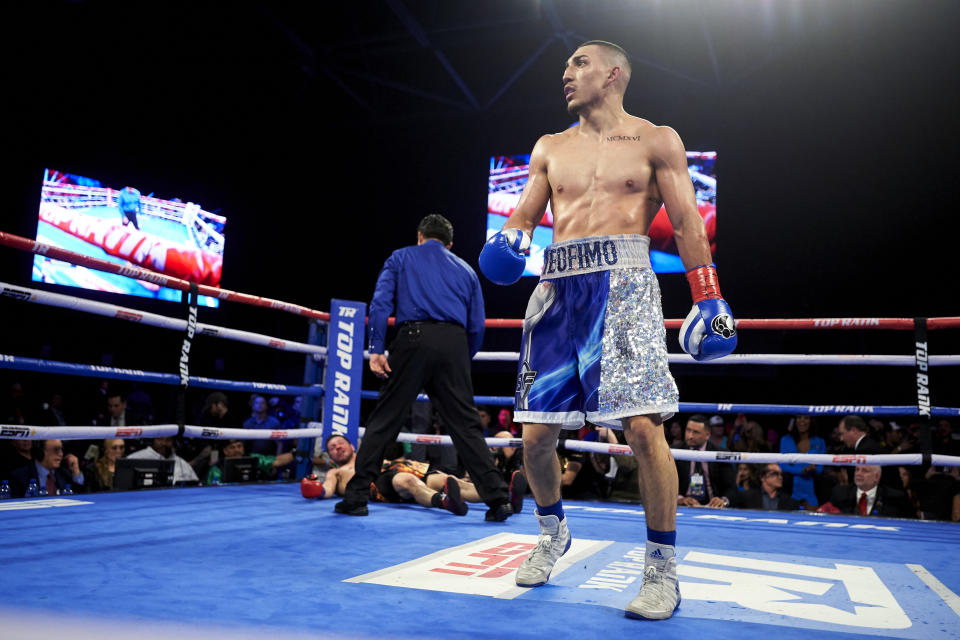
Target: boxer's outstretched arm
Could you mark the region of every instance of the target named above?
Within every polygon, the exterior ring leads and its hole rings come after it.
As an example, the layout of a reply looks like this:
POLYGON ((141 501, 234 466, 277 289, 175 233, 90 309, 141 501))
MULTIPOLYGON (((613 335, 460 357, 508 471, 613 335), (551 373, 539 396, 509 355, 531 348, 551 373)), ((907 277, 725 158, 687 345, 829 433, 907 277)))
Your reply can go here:
POLYGON ((533 230, 543 217, 551 194, 551 190, 548 179, 545 145, 547 136, 543 136, 538 140, 532 152, 529 167, 529 177, 520 198, 517 206, 504 225, 503 229, 518 228, 525 232, 528 236, 532 236, 533 230))
POLYGON ((658 187, 669 219, 673 228, 678 251, 686 270, 711 263, 712 259, 703 220, 698 211, 694 188, 688 172, 686 153, 680 137, 671 127, 657 127, 654 133, 653 156, 652 158, 658 187))

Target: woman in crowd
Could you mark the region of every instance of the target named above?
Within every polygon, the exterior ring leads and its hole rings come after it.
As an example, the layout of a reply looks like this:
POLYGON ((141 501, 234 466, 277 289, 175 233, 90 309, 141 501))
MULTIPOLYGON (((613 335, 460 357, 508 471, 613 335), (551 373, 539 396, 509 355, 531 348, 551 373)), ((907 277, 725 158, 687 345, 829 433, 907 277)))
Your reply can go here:
POLYGON ((123 439, 104 439, 101 454, 95 463, 91 480, 89 485, 92 491, 107 491, 112 490, 116 461, 124 455, 125 445, 123 439))
POLYGON ((746 422, 742 428, 739 438, 735 441, 731 447, 731 451, 743 452, 766 453, 770 451, 769 444, 765 435, 763 427, 757 422, 751 420, 746 422))
MULTIPOLYGON (((821 454, 826 453, 826 442, 816 434, 812 418, 808 415, 798 415, 792 419, 787 432, 780 441, 780 452, 786 454, 794 453, 811 454, 821 454)), ((806 503, 806 508, 819 506, 815 490, 816 477, 823 471, 823 467, 810 464, 781 464, 781 468, 784 473, 792 476, 792 497, 796 500, 806 503)))

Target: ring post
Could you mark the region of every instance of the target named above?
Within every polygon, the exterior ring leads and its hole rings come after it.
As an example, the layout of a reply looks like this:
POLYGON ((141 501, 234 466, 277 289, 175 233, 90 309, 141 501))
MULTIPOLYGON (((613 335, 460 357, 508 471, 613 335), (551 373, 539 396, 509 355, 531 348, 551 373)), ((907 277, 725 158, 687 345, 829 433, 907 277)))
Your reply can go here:
POLYGON ((917 405, 920 427, 917 434, 919 447, 923 457, 923 466, 924 470, 928 469, 931 463, 932 445, 931 424, 932 420, 931 409, 931 387, 929 366, 927 328, 927 318, 914 318, 915 355, 917 399, 917 405))
POLYGON ((358 443, 358 434, 361 399, 363 363, 363 348, 365 341, 365 326, 366 304, 332 298, 325 380, 324 384, 323 443, 332 435, 343 435, 356 447, 358 443))
POLYGON ((187 312, 187 322, 179 356, 179 366, 180 384, 177 396, 177 411, 178 437, 183 437, 186 421, 187 404, 186 399, 190 376, 189 371, 189 365, 190 353, 196 330, 198 317, 197 302, 198 288, 196 284, 191 282, 188 291, 182 294, 183 305, 187 312))
MULTIPOLYGON (((312 459, 316 454, 316 438, 304 438, 298 440, 296 446, 297 450, 308 451, 309 455, 297 464, 297 478, 307 477, 312 468, 312 459)), ((309 354, 305 357, 304 380, 304 386, 310 386, 316 384, 320 370, 320 356, 309 354)), ((317 419, 317 401, 314 395, 304 395, 301 410, 300 426, 317 419)), ((326 341, 326 323, 316 320, 310 320, 309 327, 308 344, 322 346, 326 341)))

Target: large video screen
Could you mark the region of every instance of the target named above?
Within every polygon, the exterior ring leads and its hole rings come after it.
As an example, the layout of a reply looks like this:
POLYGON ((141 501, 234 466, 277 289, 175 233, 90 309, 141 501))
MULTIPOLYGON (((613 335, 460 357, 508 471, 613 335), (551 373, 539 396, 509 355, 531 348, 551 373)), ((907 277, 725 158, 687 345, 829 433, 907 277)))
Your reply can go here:
MULTIPOLYGON (((142 194, 136 186, 109 187, 94 179, 48 169, 44 172, 36 239, 44 243, 125 266, 134 265, 200 284, 219 286, 221 278, 226 218, 204 210, 199 204, 174 198, 168 200, 142 194)), ((34 260, 32 275, 34 281, 172 301, 181 301, 181 291, 37 255, 34 260)), ((210 307, 219 306, 219 299, 200 295, 197 303, 210 307)))
MULTIPOLYGON (((528 178, 530 154, 491 157, 488 184, 487 238, 498 232, 516 207, 528 178)), ((695 189, 698 210, 704 220, 712 255, 716 257, 716 191, 717 183, 715 170, 716 152, 687 151, 688 170, 695 189)), ((664 209, 661 205, 648 232, 651 242, 651 264, 657 273, 685 272, 674 240, 672 227, 664 209)), ((553 215, 548 203, 545 215, 533 232, 530 254, 527 259, 524 275, 538 276, 542 273, 544 249, 552 242, 553 215)))

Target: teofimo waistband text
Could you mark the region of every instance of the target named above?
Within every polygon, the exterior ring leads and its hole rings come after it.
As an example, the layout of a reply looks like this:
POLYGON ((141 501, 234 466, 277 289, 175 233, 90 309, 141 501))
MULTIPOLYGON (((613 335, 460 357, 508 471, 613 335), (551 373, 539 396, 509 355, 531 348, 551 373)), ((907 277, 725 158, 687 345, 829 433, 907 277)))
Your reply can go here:
POLYGON ((614 235, 573 239, 549 245, 544 251, 544 264, 541 279, 554 278, 614 269, 633 268, 650 268, 649 251, 649 237, 641 235, 614 235))

